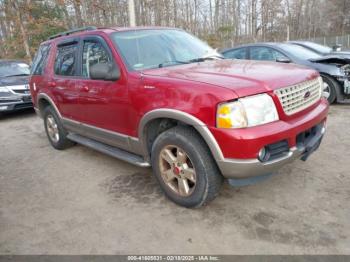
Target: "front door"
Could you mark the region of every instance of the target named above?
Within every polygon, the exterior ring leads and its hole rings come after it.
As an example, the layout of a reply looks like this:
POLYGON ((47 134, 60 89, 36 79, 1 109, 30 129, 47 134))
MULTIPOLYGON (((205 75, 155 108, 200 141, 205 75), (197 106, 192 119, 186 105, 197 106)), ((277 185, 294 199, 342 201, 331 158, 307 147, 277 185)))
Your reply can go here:
POLYGON ((121 135, 126 132, 125 125, 128 114, 128 104, 127 80, 122 71, 121 76, 117 81, 97 80, 90 79, 90 67, 99 63, 113 63, 120 68, 113 57, 112 53, 107 44, 101 36, 90 36, 82 39, 81 45, 81 79, 77 82, 79 93, 81 118, 85 129, 86 135, 100 141, 117 146, 125 147, 126 136, 121 135))

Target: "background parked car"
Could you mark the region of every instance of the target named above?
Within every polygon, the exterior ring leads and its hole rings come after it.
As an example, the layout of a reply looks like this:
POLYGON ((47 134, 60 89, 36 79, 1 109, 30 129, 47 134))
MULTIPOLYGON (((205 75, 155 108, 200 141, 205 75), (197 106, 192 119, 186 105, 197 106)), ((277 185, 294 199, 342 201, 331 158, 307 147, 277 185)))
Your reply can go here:
POLYGON ((343 58, 347 58, 350 59, 350 51, 340 51, 334 50, 334 49, 327 46, 321 45, 320 44, 308 41, 290 41, 289 43, 301 46, 317 53, 324 56, 335 55, 343 58))
POLYGON ((238 59, 258 60, 273 61, 285 63, 294 63, 310 67, 318 71, 321 75, 324 81, 324 95, 328 98, 329 103, 333 103, 334 101, 341 102, 350 97, 350 65, 346 63, 344 59, 339 59, 323 56, 303 47, 297 45, 285 43, 258 43, 256 44, 249 44, 240 46, 235 48, 227 49, 222 52, 225 58, 238 59))
POLYGON ((22 61, 10 60, 0 60, 0 113, 14 111, 27 108, 32 108, 33 106, 30 93, 28 82, 29 80, 30 68, 28 64, 22 61))

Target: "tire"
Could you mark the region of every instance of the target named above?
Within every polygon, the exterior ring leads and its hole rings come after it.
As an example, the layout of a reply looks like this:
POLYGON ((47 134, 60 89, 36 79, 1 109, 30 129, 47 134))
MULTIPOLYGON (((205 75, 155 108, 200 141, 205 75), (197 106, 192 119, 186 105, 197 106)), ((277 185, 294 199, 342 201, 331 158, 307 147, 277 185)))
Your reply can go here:
POLYGON ((67 138, 67 132, 64 128, 60 120, 55 111, 51 106, 47 106, 44 110, 43 114, 45 130, 49 141, 52 146, 56 149, 61 150, 68 148, 74 145, 75 143, 71 141, 67 138), (56 134, 57 131, 57 136, 56 134))
MULTIPOLYGON (((337 99, 337 95, 340 91, 340 87, 338 83, 335 80, 328 76, 322 75, 322 78, 325 84, 326 83, 328 85, 329 95, 327 99, 330 105, 331 104, 337 99)), ((322 90, 326 92, 326 90, 324 89, 322 90)))
POLYGON ((152 146, 151 160, 154 174, 166 196, 171 200, 177 204, 188 208, 199 207, 206 204, 217 196, 223 181, 223 178, 212 156, 208 147, 195 130, 189 127, 181 126, 177 126, 162 133, 157 137, 152 146), (168 156, 171 152, 172 157, 168 156))

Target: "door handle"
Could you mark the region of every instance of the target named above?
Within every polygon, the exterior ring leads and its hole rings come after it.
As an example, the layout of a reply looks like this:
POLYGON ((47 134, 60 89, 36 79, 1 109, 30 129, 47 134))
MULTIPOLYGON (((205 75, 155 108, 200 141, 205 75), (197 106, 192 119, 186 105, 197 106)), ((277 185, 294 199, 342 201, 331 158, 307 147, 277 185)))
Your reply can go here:
POLYGON ((48 87, 52 88, 55 87, 56 87, 56 82, 54 81, 49 81, 48 83, 48 87))
POLYGON ((89 91, 89 87, 87 86, 83 86, 82 89, 83 91, 88 92, 89 91))

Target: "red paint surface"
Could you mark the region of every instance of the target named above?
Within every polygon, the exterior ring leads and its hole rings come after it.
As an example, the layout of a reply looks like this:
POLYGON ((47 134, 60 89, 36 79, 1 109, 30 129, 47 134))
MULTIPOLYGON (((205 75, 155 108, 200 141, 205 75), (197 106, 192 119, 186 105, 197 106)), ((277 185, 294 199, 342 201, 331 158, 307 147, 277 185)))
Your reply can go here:
POLYGON ((52 46, 44 76, 31 76, 30 85, 34 103, 37 108, 37 94, 42 92, 50 96, 58 108, 62 116, 71 119, 127 135, 137 137, 140 118, 151 110, 163 108, 179 110, 190 114, 199 119, 207 125, 219 144, 226 158, 251 158, 256 157, 259 150, 264 145, 286 138, 291 146, 295 146, 295 138, 297 134, 326 119, 328 108, 328 104, 324 99, 312 106, 292 116, 285 115, 277 98, 273 93, 275 89, 291 85, 317 77, 318 73, 311 69, 291 64, 237 60, 221 60, 181 65, 143 71, 143 75, 137 71, 129 71, 109 38, 109 34, 116 31, 112 29, 102 29, 74 34, 77 38, 87 35, 99 35, 103 37, 111 50, 115 61, 121 72, 121 78, 115 82, 85 79, 81 77, 72 78, 53 75, 53 66, 55 57, 56 43, 67 37, 51 40, 52 46), (269 93, 273 98, 277 108, 280 120, 276 122, 245 129, 219 129, 215 127, 216 108, 219 103, 258 93, 269 93), (33 82, 36 86, 36 90, 33 89, 33 82))

